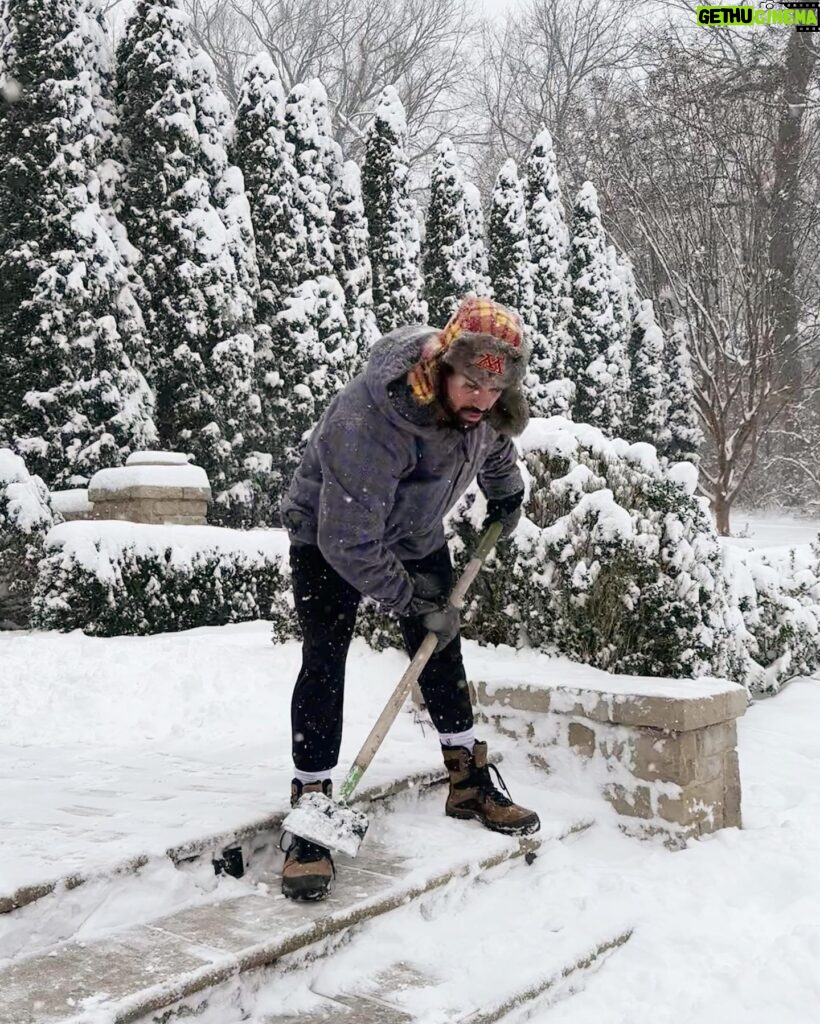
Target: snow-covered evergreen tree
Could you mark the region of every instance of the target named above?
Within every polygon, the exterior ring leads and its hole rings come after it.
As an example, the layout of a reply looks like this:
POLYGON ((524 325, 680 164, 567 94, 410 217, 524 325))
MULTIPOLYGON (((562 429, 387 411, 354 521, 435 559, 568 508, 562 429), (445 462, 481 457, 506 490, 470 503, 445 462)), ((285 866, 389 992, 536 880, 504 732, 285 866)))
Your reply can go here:
POLYGON ((662 451, 671 461, 689 461, 696 465, 700 462, 700 451, 704 438, 700 425, 694 395, 695 388, 684 323, 677 321, 664 346, 664 386, 666 402, 666 420, 667 442, 662 451))
POLYGON ((351 340, 345 314, 345 294, 335 277, 319 277, 301 284, 286 300, 284 310, 280 313, 276 351, 282 355, 278 371, 279 379, 279 413, 280 421, 277 469, 284 486, 288 483, 301 458, 306 433, 313 428, 332 397, 348 383, 355 368, 357 353, 351 340))
POLYGON ((272 325, 284 299, 297 285, 297 241, 305 236, 302 214, 296 207, 296 171, 293 161, 293 147, 287 143, 285 133, 285 97, 282 85, 270 56, 262 52, 254 58, 244 77, 234 124, 231 157, 242 171, 250 207, 255 238, 260 287, 256 318, 260 323, 272 325))
POLYGON ((341 169, 341 151, 332 137, 325 90, 318 78, 294 87, 285 103, 285 137, 292 149, 296 174, 294 194, 295 206, 300 216, 300 232, 297 238, 297 284, 333 274, 334 256, 331 240, 330 194, 341 169))
POLYGON ((609 289, 613 313, 613 324, 606 352, 606 359, 609 375, 608 396, 611 422, 619 425, 615 431, 628 431, 631 420, 629 349, 633 324, 640 306, 640 302, 631 262, 612 245, 607 245, 607 256, 610 274, 609 289))
POLYGON ((644 300, 634 318, 629 347, 631 424, 628 434, 631 441, 645 441, 653 444, 661 455, 666 449, 670 436, 667 425, 667 401, 664 374, 664 338, 655 318, 653 300, 644 300))
POLYGON ((626 371, 626 355, 615 319, 612 270, 599 211, 597 193, 591 182, 585 182, 578 194, 573 209, 569 255, 569 271, 571 287, 572 309, 569 325, 570 348, 567 359, 567 374, 576 388, 572 412, 574 420, 590 423, 611 435, 617 434, 624 425, 624 392, 619 385, 626 371))
POLYGON ((373 309, 372 286, 372 273, 369 255, 369 234, 363 203, 359 168, 354 161, 348 161, 343 166, 331 196, 332 223, 331 240, 333 246, 335 275, 343 289, 345 297, 345 315, 348 326, 348 338, 356 354, 350 373, 355 374, 365 361, 370 348, 379 335, 373 309))
POLYGON ((492 199, 488 237, 488 257, 489 275, 494 297, 497 301, 517 310, 526 325, 533 325, 533 299, 529 244, 527 236, 526 213, 523 188, 519 179, 515 162, 510 159, 503 164, 496 178, 492 199))
POLYGON ((229 102, 219 87, 213 62, 205 52, 197 49, 192 52, 193 98, 197 128, 200 138, 202 165, 207 175, 215 207, 222 221, 227 238, 227 245, 237 271, 238 287, 234 294, 248 307, 241 311, 240 318, 247 323, 252 323, 259 290, 259 276, 252 219, 241 169, 229 159, 228 150, 233 131, 229 102))
POLYGON ((38 563, 43 556, 45 538, 55 521, 48 490, 40 477, 29 475, 23 459, 7 448, 0 448, 0 629, 29 626, 32 594, 37 575, 38 563))
POLYGON ((560 185, 551 135, 546 128, 535 137, 526 165, 526 193, 527 227, 531 255, 534 311, 533 315, 536 337, 531 366, 541 380, 548 381, 563 376, 567 341, 565 326, 569 313, 569 281, 567 271, 567 257, 569 238, 563 207, 560 185))
POLYGON ((228 420, 223 420, 217 393, 226 377, 234 381, 238 396, 252 393, 249 379, 240 387, 237 381, 248 373, 247 336, 253 335, 255 274, 245 243, 249 243, 249 214, 240 172, 228 162, 224 100, 214 96, 214 75, 209 61, 192 46, 178 0, 138 0, 118 49, 117 96, 123 140, 122 208, 131 239, 139 245, 143 257, 141 269, 151 303, 146 315, 151 341, 152 360, 151 377, 157 400, 157 423, 163 443, 177 450, 190 451, 219 489, 214 510, 218 518, 226 506, 225 492, 250 488, 245 463, 254 405, 251 400, 242 411, 234 404, 228 420))
POLYGON ((468 290, 481 297, 491 295, 488 266, 484 237, 484 221, 479 188, 470 182, 464 182, 464 202, 470 246, 470 260, 468 266, 468 290))
POLYGON ((404 110, 395 87, 387 85, 379 96, 375 116, 367 131, 365 161, 362 176, 363 201, 370 232, 370 254, 373 277, 374 310, 380 331, 384 333, 404 324, 426 322, 428 309, 421 298, 422 284, 420 269, 420 236, 416 205, 409 191, 406 145, 407 128, 404 110))
POLYGON ((111 209, 105 161, 109 159, 111 134, 108 56, 103 17, 91 0, 5 0, 0 15, 0 90, 5 98, 0 111, 0 278, 4 286, 0 310, 0 441, 24 455, 31 470, 54 486, 81 486, 99 468, 121 464, 131 450, 151 446, 155 439, 150 391, 131 358, 144 354, 143 321, 131 289, 131 273, 123 257, 122 232, 111 209))
POLYGON ((454 147, 448 138, 438 144, 436 158, 431 175, 430 201, 427 213, 424 258, 425 295, 430 323, 437 326, 444 326, 455 311, 461 298, 471 290, 472 281, 470 272, 473 254, 465 207, 464 186, 454 147))

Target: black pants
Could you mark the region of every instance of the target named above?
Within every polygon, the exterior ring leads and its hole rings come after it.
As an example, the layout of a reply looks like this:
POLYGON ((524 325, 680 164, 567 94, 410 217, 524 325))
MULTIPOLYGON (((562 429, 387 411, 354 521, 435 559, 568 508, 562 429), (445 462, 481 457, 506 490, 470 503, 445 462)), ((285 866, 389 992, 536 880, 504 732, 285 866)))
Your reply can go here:
MULTIPOLYGON (((342 733, 345 666, 361 595, 328 564, 317 547, 312 545, 291 545, 290 560, 296 612, 303 636, 303 660, 293 693, 291 710, 293 762, 296 768, 306 772, 321 772, 337 765, 342 733)), ((419 684, 433 722, 440 733, 458 733, 473 727, 473 713, 462 659, 460 640, 458 635, 443 651, 432 656, 420 676, 419 684)), ((453 570, 448 547, 444 546, 423 559, 402 562, 408 570, 440 573, 447 581, 447 594, 453 587, 453 570)), ((399 620, 408 653, 412 658, 427 633, 419 617, 406 617, 399 620)), ((374 722, 380 710, 374 701, 374 722)))

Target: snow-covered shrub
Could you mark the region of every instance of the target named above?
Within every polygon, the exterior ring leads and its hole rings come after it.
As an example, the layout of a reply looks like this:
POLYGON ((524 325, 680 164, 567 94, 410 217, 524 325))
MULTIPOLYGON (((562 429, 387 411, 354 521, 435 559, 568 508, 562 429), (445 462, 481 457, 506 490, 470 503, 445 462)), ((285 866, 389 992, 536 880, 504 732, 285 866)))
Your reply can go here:
POLYGON ((535 422, 524 437, 524 458, 532 480, 527 514, 540 531, 521 544, 523 563, 532 567, 530 585, 522 597, 525 626, 533 644, 553 644, 569 656, 615 672, 683 677, 710 674, 737 676, 743 656, 742 624, 732 610, 724 575, 719 541, 704 501, 694 496, 696 476, 687 464, 664 473, 651 446, 608 439, 595 428, 557 418, 535 422))
POLYGON ((355 627, 354 635, 362 638, 373 650, 382 651, 391 648, 404 650, 404 643, 398 620, 395 616, 385 614, 374 601, 365 599, 361 603, 359 607, 355 627))
MULTIPOLYGON (((468 591, 462 611, 462 637, 486 644, 505 644, 515 647, 527 641, 521 627, 521 612, 518 602, 527 582, 523 576, 518 541, 523 533, 532 528, 532 524, 523 519, 513 540, 502 540, 490 555, 468 591)), ((446 522, 446 531, 457 579, 464 570, 474 554, 481 536, 481 530, 487 509, 486 500, 474 483, 462 497, 446 522)))
POLYGON ((0 449, 0 628, 23 627, 29 625, 33 582, 36 578, 37 564, 42 555, 44 538, 54 524, 55 518, 50 503, 48 490, 40 477, 29 474, 22 458, 7 449, 0 449))
POLYGON ((67 630, 80 629, 89 635, 149 634, 259 619, 271 619, 277 641, 293 637, 286 535, 279 531, 238 531, 215 527, 145 525, 122 522, 73 522, 55 527, 47 536, 33 601, 33 623, 40 628, 67 630))
POLYGON ((820 580, 818 573, 819 549, 810 557, 800 557, 793 549, 785 559, 776 559, 764 553, 727 547, 724 552, 727 577, 732 592, 741 610, 746 629, 750 635, 748 664, 745 678, 738 681, 745 682, 753 696, 768 696, 774 694, 792 677, 812 674, 820 665, 820 580))
MULTIPOLYGON (((613 672, 685 677, 706 674, 743 675, 746 635, 741 612, 732 606, 725 581, 718 537, 703 501, 694 496, 694 468, 676 466, 663 471, 651 446, 606 438, 599 430, 558 417, 533 421, 519 442, 529 479, 525 516, 510 543, 501 546, 477 579, 465 612, 465 634, 487 642, 521 644, 553 650, 613 672)), ((485 506, 481 497, 466 498, 452 521, 456 559, 463 562, 475 545, 485 506)))

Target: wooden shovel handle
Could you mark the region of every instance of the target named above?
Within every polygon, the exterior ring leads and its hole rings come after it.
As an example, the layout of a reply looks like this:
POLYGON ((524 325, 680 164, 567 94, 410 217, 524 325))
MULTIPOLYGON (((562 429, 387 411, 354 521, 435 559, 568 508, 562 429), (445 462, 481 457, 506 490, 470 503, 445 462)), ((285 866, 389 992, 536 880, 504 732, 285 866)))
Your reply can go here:
MULTIPOLYGON (((338 793, 340 802, 347 803, 365 771, 370 764, 406 699, 408 693, 426 665, 436 646, 437 638, 435 633, 428 632, 362 746, 338 793)), ((449 602, 457 608, 461 608, 468 590, 489 554, 497 542, 502 529, 501 522, 493 522, 485 532, 473 556, 450 594, 449 602)))

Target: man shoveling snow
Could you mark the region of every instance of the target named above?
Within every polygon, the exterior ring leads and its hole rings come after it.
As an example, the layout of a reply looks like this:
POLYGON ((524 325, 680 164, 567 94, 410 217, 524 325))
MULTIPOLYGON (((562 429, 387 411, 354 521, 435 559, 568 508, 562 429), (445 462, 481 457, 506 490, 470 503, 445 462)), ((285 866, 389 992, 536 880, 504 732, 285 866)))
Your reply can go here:
MULTIPOLYGON (((466 298, 443 330, 425 326, 400 327, 374 344, 366 369, 334 397, 312 434, 281 509, 291 542, 290 559, 296 612, 303 635, 303 660, 292 698, 293 778, 290 803, 296 807, 303 794, 332 792, 331 773, 337 762, 341 742, 345 664, 361 596, 374 598, 383 609, 397 614, 408 653, 413 656, 429 631, 437 635, 436 647, 418 682, 439 737, 450 783, 445 812, 452 817, 474 818, 492 830, 521 836, 538 830, 538 815, 516 804, 495 786, 487 758, 487 745, 474 739, 471 701, 461 654, 458 610, 447 601, 453 586, 453 570, 442 521, 475 477, 489 504, 485 525, 499 520, 507 537, 519 521, 524 491, 511 438, 523 432, 529 416, 521 385, 529 359, 518 314, 489 299, 466 298)), ((316 899, 328 893, 335 873, 329 849, 293 835, 283 869, 283 893, 291 898, 316 899)))

